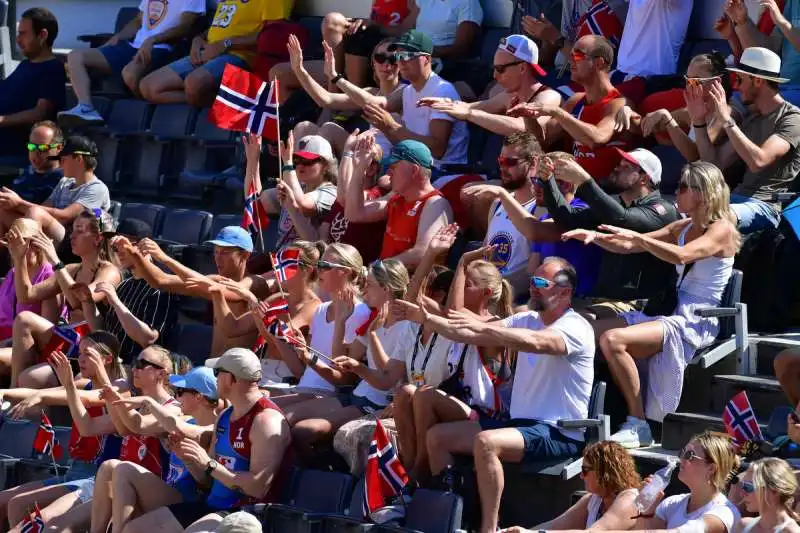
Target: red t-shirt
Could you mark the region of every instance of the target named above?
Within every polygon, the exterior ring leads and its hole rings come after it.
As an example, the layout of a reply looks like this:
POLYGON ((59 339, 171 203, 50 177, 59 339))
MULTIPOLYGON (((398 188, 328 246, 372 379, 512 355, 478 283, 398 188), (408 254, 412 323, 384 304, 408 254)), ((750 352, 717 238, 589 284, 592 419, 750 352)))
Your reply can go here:
POLYGON ((389 201, 386 231, 380 255, 381 259, 391 258, 412 248, 416 242, 420 216, 425 205, 430 198, 443 196, 438 190, 433 190, 418 200, 409 203, 400 195, 393 196, 389 201))
MULTIPOLYGON (((123 461, 129 461, 142 466, 157 476, 162 477, 165 473, 164 468, 169 466, 169 454, 158 437, 132 434, 123 436, 119 459, 123 461)), ((169 398, 163 405, 170 405, 178 402, 173 398, 169 398)))
POLYGON ((371 12, 370 19, 379 25, 385 27, 398 25, 409 15, 410 11, 408 7, 408 0, 374 0, 371 12))
MULTIPOLYGON (((342 243, 352 245, 359 251, 366 265, 377 259, 380 255, 383 237, 386 227, 386 221, 381 221, 366 223, 350 223, 344 213, 344 207, 337 201, 333 205, 323 220, 330 225, 329 234, 329 243, 342 243)), ((382 196, 382 191, 377 186, 366 191, 366 200, 374 200, 382 196)))
MULTIPOLYGON (((625 149, 625 143, 617 139, 612 139, 609 143, 593 148, 573 140, 573 154, 580 165, 595 179, 605 179, 619 163, 621 158, 615 148, 625 149)), ((585 94, 578 101, 571 113, 574 117, 588 124, 597 125, 604 118, 606 106, 615 99, 622 97, 618 90, 614 89, 599 101, 591 104, 586 103, 585 94)))

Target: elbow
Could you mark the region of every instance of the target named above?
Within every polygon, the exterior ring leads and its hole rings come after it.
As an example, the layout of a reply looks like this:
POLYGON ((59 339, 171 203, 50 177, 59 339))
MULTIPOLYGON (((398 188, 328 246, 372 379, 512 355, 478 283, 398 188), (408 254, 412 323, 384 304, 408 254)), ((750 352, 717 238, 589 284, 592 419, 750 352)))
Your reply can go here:
POLYGON ((142 340, 144 341, 140 344, 145 348, 151 346, 156 343, 159 337, 159 332, 151 329, 152 330, 147 331, 142 340))
POLYGON ((447 145, 446 143, 442 144, 437 143, 431 147, 431 153, 434 159, 442 159, 446 153, 447 145))

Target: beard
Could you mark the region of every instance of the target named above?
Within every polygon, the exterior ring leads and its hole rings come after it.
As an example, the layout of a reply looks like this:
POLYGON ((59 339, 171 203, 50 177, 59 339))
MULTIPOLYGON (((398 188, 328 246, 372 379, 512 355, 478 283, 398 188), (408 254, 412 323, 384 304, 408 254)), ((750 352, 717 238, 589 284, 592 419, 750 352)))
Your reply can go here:
POLYGON ((502 187, 506 190, 512 192, 520 189, 528 183, 529 179, 527 176, 524 175, 518 178, 506 179, 502 179, 502 187))

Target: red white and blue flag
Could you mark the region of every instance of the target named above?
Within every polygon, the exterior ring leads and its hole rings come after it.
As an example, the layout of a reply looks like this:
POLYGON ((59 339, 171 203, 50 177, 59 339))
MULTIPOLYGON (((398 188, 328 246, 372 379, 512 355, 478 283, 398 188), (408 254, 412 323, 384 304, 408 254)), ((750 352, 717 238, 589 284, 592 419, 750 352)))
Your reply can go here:
POLYGON ((268 327, 268 331, 277 339, 288 343, 294 345, 302 344, 289 324, 286 323, 276 318, 268 327))
POLYGON ((231 64, 227 64, 224 71, 218 93, 209 113, 209 120, 220 128, 236 131, 242 131, 265 137, 274 141, 278 140, 278 96, 279 86, 277 80, 271 83, 265 82, 253 74, 231 64))
POLYGON ((592 5, 581 18, 578 24, 578 29, 577 38, 589 35, 596 35, 604 37, 618 49, 623 29, 623 25, 620 19, 613 11, 608 4, 606 0, 593 0, 592 5))
POLYGON ((259 191, 256 190, 255 182, 251 181, 245 196, 243 218, 241 223, 241 227, 249 231, 250 235, 257 235, 268 227, 270 221, 269 217, 259 199, 259 191))
POLYGON ((299 262, 300 250, 295 248, 285 248, 276 254, 270 252, 270 257, 273 267, 276 276, 281 283, 285 282, 292 278, 299 271, 299 262))
POLYGON ((34 511, 23 520, 20 531, 23 533, 42 533, 44 530, 44 522, 37 502, 34 505, 34 511))
POLYGON ((409 480, 407 474, 396 453, 391 441, 378 418, 376 427, 369 448, 365 473, 365 479, 363 509, 365 518, 369 518, 372 513, 385 506, 394 498, 403 495, 409 480))
POLYGON ((52 338, 48 345, 49 351, 61 351, 69 358, 77 358, 79 355, 79 346, 82 336, 88 334, 90 330, 88 323, 84 321, 66 326, 54 326, 52 330, 52 338))
POLYGON ((737 445, 741 445, 748 441, 760 441, 764 439, 759 425, 745 391, 741 391, 729 400, 724 409, 723 416, 723 420, 727 433, 732 436, 737 445))
POLYGON ((35 436, 32 446, 34 451, 39 454, 51 456, 54 459, 60 459, 62 452, 60 444, 56 441, 54 428, 43 410, 41 416, 40 425, 35 436))

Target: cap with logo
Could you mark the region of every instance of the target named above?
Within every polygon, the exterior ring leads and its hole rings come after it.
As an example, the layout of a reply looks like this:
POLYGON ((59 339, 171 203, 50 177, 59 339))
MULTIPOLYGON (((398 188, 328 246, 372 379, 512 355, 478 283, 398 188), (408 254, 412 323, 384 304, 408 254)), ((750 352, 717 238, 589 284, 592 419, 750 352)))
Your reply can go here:
POLYGON ((58 155, 48 157, 49 160, 59 160, 63 157, 69 155, 76 155, 97 157, 98 151, 95 142, 87 137, 78 135, 74 135, 69 137, 58 155))
POLYGON ((298 150, 294 152, 295 156, 310 160, 322 158, 328 161, 334 160, 334 156, 332 148, 328 140, 321 136, 317 135, 308 135, 301 138, 297 143, 298 150))
POLYGON ((206 360, 205 366, 214 369, 222 370, 231 374, 235 377, 246 381, 257 382, 261 380, 262 374, 261 364, 257 355, 251 350, 239 347, 235 347, 227 350, 219 357, 206 360))
POLYGON ((393 146, 388 159, 388 166, 400 161, 407 161, 423 167, 427 169, 431 169, 433 165, 433 159, 430 149, 424 143, 414 140, 403 140, 393 146))
POLYGON ((197 367, 184 374, 175 374, 169 376, 169 382, 173 387, 195 391, 210 399, 217 399, 217 390, 216 379, 211 368, 203 367, 197 367))
POLYGON ((657 186, 661 183, 662 165, 658 156, 648 150, 639 148, 626 152, 618 148, 617 149, 622 158, 640 167, 650 178, 653 185, 657 186))
POLYGON ((263 529, 259 520, 253 515, 244 511, 239 511, 227 515, 219 524, 216 529, 216 533, 262 533, 263 529))
POLYGON ((423 53, 429 55, 433 54, 434 44, 430 37, 418 30, 412 29, 407 32, 392 42, 388 47, 388 51, 396 51, 399 47, 405 51, 423 53))
POLYGON ((538 64, 539 52, 538 47, 534 41, 524 35, 514 34, 501 39, 498 45, 498 50, 502 50, 511 54, 519 60, 524 62, 530 64, 536 73, 541 76, 545 76, 548 73, 538 64))
POLYGON ((248 252, 253 252, 254 248, 252 238, 248 231, 238 226, 226 226, 221 229, 213 240, 206 241, 206 244, 222 247, 237 247, 248 252))

